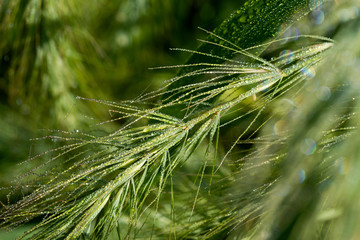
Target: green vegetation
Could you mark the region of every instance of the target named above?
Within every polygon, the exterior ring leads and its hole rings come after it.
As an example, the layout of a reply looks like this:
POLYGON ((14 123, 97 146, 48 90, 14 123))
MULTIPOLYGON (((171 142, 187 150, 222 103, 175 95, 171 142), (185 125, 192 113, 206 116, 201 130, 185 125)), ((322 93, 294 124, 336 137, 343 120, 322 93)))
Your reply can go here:
MULTIPOLYGON (((177 47, 170 53, 155 44, 142 50, 140 41, 152 41, 151 34, 160 33, 176 22, 164 23, 161 19, 171 19, 175 4, 186 9, 190 2, 134 1, 98 1, 97 5, 82 1, 66 1, 52 2, 33 0, 29 1, 5 1, 0 5, 1 35, 6 37, 0 44, 2 90, 5 94, 1 111, 5 113, 2 141, 4 146, 22 128, 24 138, 37 135, 32 131, 37 128, 48 129, 38 137, 34 137, 30 155, 21 165, 8 167, 8 175, 17 174, 12 182, 4 181, 0 226, 4 229, 27 230, 19 239, 327 239, 356 239, 359 235, 360 210, 358 203, 360 188, 358 113, 359 106, 360 32, 359 2, 355 0, 340 1, 278 0, 267 1, 251 0, 238 3, 238 9, 212 31, 198 29, 206 37, 196 51, 177 47), (150 31, 135 24, 141 18, 160 26, 150 31), (138 67, 154 67, 152 71, 130 71, 132 62, 138 67), (184 52, 193 54, 184 64, 178 63, 174 56, 179 56, 184 63, 184 52), (30 116, 27 124, 20 115, 30 116), (118 84, 114 79, 126 79, 118 84)), ((199 1, 199 14, 209 21, 204 12, 217 14, 213 6, 199 1)), ((195 48, 189 42, 185 44, 168 34, 163 34, 168 43, 195 48)), ((5 158, 16 154, 1 149, 5 158)))

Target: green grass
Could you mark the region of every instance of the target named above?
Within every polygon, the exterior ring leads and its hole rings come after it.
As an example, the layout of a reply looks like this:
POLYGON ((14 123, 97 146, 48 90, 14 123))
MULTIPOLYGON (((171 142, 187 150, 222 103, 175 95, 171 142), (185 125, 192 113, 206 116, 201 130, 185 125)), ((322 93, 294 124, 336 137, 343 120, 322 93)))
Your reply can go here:
POLYGON ((178 48, 172 50, 193 54, 185 64, 161 67, 157 70, 179 69, 178 74, 163 83, 159 89, 143 93, 134 99, 120 102, 78 97, 83 103, 95 104, 100 109, 107 109, 112 118, 99 123, 99 127, 112 124, 118 129, 100 135, 92 132, 52 130, 45 136, 33 140, 56 143, 54 148, 29 158, 23 165, 29 165, 27 170, 13 182, 9 196, 20 196, 25 189, 28 193, 18 201, 4 207, 0 215, 2 228, 15 228, 33 219, 42 220, 19 239, 136 239, 140 238, 173 239, 353 239, 360 235, 356 226, 360 210, 357 203, 359 186, 358 147, 359 143, 358 124, 359 85, 357 75, 360 53, 359 36, 359 3, 350 0, 342 3, 327 1, 320 7, 320 1, 279 1, 248 1, 212 32, 202 29, 208 36, 197 50, 178 48), (320 25, 320 18, 325 12, 329 19, 320 25), (296 34, 299 28, 306 34, 296 34))

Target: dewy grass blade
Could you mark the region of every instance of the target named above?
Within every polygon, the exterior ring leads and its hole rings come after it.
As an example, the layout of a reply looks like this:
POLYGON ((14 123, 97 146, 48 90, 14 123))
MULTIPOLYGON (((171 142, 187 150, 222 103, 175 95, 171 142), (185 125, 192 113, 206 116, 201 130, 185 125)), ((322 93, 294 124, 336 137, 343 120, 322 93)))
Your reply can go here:
MULTIPOLYGON (((47 153, 58 153, 23 177, 29 177, 41 167, 49 165, 63 157, 74 164, 66 170, 56 173, 52 179, 38 177, 47 181, 18 203, 9 206, 0 216, 4 220, 0 225, 11 227, 24 222, 24 217, 33 218, 49 213, 43 221, 25 234, 24 238, 29 236, 33 239, 61 238, 70 239, 80 238, 84 234, 89 234, 90 239, 107 239, 116 226, 120 229, 120 217, 127 216, 130 227, 124 231, 127 237, 131 236, 132 227, 136 227, 145 213, 144 208, 157 216, 158 211, 163 211, 159 203, 162 195, 166 190, 168 177, 172 181, 175 168, 191 158, 193 153, 205 143, 205 152, 203 164, 200 168, 199 181, 194 200, 184 218, 200 219, 196 212, 197 202, 207 198, 202 198, 202 185, 206 180, 210 151, 215 148, 214 159, 219 153, 219 131, 221 118, 227 113, 246 115, 254 112, 255 117, 242 132, 220 163, 216 170, 214 161, 211 174, 210 185, 214 183, 212 179, 223 164, 229 153, 265 110, 268 104, 305 79, 302 70, 307 67, 314 66, 322 59, 325 51, 334 45, 328 38, 309 36, 307 37, 324 41, 292 52, 291 60, 279 57, 270 61, 249 51, 254 48, 262 48, 279 40, 275 40, 244 49, 223 36, 204 30, 210 37, 206 40, 202 40, 205 46, 217 51, 175 49, 201 56, 201 62, 192 62, 182 65, 162 67, 187 69, 171 80, 161 90, 140 96, 137 100, 119 103, 89 99, 109 107, 112 114, 116 115, 113 120, 127 120, 126 124, 113 133, 99 137, 84 135, 73 137, 66 137, 48 136, 68 143, 47 153), (253 109, 242 108, 244 112, 237 112, 233 109, 255 95, 259 97, 253 105, 253 109), (154 101, 158 96, 163 96, 162 102, 150 106, 144 101, 154 101), (178 111, 181 117, 167 113, 166 109, 178 111), (235 55, 241 56, 245 61, 236 60, 235 55), (195 80, 182 84, 182 80, 195 80)), ((216 237, 218 233, 227 229, 231 232, 257 213, 261 206, 262 202, 256 202, 241 209, 223 213, 217 218, 209 218, 220 222, 210 231, 201 232, 203 238, 216 237)), ((180 233, 184 237, 201 230, 204 224, 210 224, 210 220, 199 221, 197 225, 178 230, 174 213, 176 206, 173 182, 171 182, 171 212, 172 234, 180 233)), ((269 153, 270 158, 269 162, 243 166, 248 170, 263 167, 277 161, 284 155, 273 156, 269 153)), ((254 196, 259 198, 275 180, 266 185, 254 189, 254 196)), ((268 144, 254 153, 262 155, 272 144, 268 144)), ((342 137, 328 139, 327 144, 337 143, 342 137)), ((264 126, 261 122, 253 134, 264 126)), ((250 155, 246 157, 251 160, 254 156, 250 155)), ((275 145, 282 141, 273 141, 275 145)))

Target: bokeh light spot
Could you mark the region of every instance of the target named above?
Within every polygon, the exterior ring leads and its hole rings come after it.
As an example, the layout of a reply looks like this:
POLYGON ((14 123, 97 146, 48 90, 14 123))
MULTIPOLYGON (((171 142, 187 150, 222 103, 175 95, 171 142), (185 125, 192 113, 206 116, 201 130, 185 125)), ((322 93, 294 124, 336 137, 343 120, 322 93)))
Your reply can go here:
POLYGON ((323 86, 319 88, 316 93, 317 98, 322 101, 326 101, 331 97, 331 93, 330 89, 326 86, 323 86))
POLYGON ((281 61, 284 61, 285 64, 289 64, 291 61, 292 63, 292 61, 294 57, 294 55, 291 50, 283 50, 282 52, 281 50, 280 57, 281 61))
POLYGON ((307 78, 314 78, 316 74, 316 72, 314 68, 310 66, 311 67, 304 67, 300 70, 303 75, 307 78))
POLYGON ((307 138, 303 141, 303 142, 301 146, 301 152, 306 155, 308 156, 312 154, 316 151, 317 146, 315 141, 313 139, 307 138))
POLYGON ((299 179, 299 183, 303 183, 305 181, 306 177, 306 173, 302 168, 299 172, 299 176, 298 174, 299 179))

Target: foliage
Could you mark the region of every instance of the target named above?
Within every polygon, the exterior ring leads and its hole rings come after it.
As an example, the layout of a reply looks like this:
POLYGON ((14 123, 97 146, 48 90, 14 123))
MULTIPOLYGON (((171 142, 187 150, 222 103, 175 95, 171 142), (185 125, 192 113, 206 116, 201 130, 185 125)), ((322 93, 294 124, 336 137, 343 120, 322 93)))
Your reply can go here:
MULTIPOLYGON (((27 158, 33 152, 41 152, 50 146, 29 141, 29 139, 44 135, 43 129, 60 129, 70 131, 81 129, 97 134, 106 131, 113 131, 115 127, 110 124, 100 126, 96 124, 99 119, 108 119, 109 115, 105 108, 98 108, 98 105, 76 100, 77 96, 99 99, 115 99, 120 100, 133 98, 140 94, 139 89, 153 90, 165 79, 171 77, 171 73, 161 73, 157 71, 148 71, 149 67, 182 62, 186 56, 172 53, 168 50, 168 46, 182 46, 195 47, 194 32, 196 24, 213 28, 217 22, 203 24, 210 19, 201 14, 205 9, 210 17, 228 15, 229 9, 223 7, 230 1, 217 1, 201 5, 197 2, 188 0, 175 5, 175 0, 165 2, 160 0, 142 1, 124 0, 114 1, 102 0, 91 3, 87 1, 65 1, 59 2, 34 0, 28 1, 0 1, 0 33, 2 37, 0 44, 0 115, 5 117, 0 118, 0 124, 5 131, 0 136, 0 155, 1 161, 0 182, 3 187, 9 185, 9 176, 18 174, 18 168, 6 167, 27 158), (188 24, 193 28, 185 28, 188 24)), ((230 3, 237 8, 236 3, 230 3)), ((3 195, 0 201, 4 201, 3 195)))
POLYGON ((27 239, 110 239, 115 238, 243 239, 353 239, 360 234, 356 226, 360 215, 357 201, 359 184, 358 149, 358 101, 359 85, 355 76, 359 65, 360 47, 356 41, 360 36, 358 15, 354 12, 341 19, 336 19, 339 13, 360 7, 357 2, 349 0, 341 5, 334 2, 325 3, 321 9, 318 1, 258 1, 250 0, 212 32, 203 29, 209 36, 197 50, 175 49, 193 54, 186 64, 160 67, 180 69, 177 75, 169 80, 159 89, 145 93, 130 101, 117 102, 82 98, 86 102, 96 103, 109 109, 113 119, 100 124, 121 122, 122 126, 114 132, 100 136, 84 131, 53 131, 47 136, 36 140, 56 141, 57 147, 28 159, 24 164, 32 163, 27 172, 16 179, 11 189, 11 195, 29 188, 33 190, 18 202, 5 206, 0 216, 2 228, 13 228, 32 219, 41 219, 40 223, 20 237, 27 239), (335 39, 311 35, 289 35, 294 29, 317 25, 318 19, 294 23, 310 12, 320 14, 330 11, 334 17, 316 31, 335 39))

